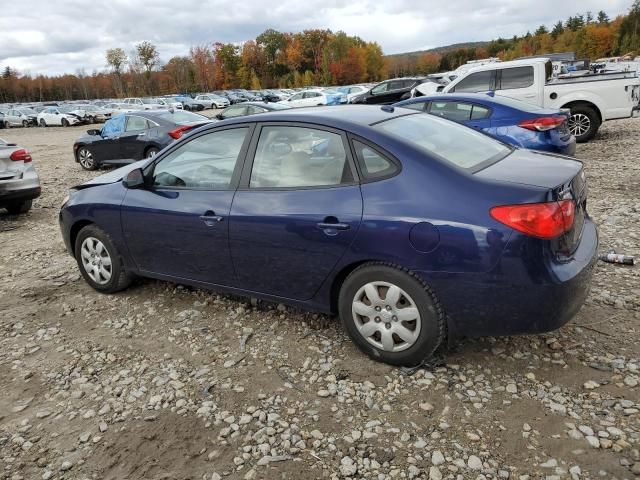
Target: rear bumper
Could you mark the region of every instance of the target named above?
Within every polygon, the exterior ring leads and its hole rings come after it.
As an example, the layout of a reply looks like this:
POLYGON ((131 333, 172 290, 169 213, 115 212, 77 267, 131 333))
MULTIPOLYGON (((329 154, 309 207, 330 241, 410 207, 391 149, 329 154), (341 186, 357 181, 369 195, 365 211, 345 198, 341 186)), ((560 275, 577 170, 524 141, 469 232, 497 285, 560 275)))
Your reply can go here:
POLYGON ((589 292, 592 276, 597 260, 598 236, 596 226, 590 219, 586 219, 580 244, 570 260, 562 262, 540 255, 538 262, 527 256, 528 246, 517 242, 507 249, 498 265, 490 272, 483 274, 443 275, 439 278, 434 278, 431 272, 417 272, 433 287, 449 317, 449 337, 497 336, 548 332, 559 328, 575 316, 583 304, 589 292))
POLYGON ((0 182, 0 204, 4 204, 9 201, 29 200, 39 197, 41 193, 39 178, 34 168, 31 166, 23 172, 21 178, 0 182))

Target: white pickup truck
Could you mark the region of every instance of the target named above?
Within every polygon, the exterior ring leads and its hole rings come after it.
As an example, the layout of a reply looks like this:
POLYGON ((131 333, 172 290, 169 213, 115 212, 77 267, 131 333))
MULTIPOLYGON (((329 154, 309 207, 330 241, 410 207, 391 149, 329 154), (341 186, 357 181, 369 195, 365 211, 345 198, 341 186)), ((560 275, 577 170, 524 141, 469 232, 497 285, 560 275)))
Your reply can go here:
POLYGON ((454 80, 442 89, 442 93, 479 92, 495 91, 497 95, 509 97, 546 108, 568 108, 571 112, 569 127, 578 142, 585 142, 593 138, 603 121, 631 117, 639 109, 640 93, 640 80, 635 73, 594 74, 571 78, 552 78, 552 62, 545 58, 537 58, 486 64, 470 69, 464 74, 454 80))

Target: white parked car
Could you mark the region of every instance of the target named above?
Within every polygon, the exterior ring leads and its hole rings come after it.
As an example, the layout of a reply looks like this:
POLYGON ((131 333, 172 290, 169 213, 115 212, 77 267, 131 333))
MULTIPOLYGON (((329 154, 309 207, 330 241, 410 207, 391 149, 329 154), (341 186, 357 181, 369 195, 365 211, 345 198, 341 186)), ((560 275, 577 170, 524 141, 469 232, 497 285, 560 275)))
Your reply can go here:
POLYGON ((155 99, 146 97, 144 98, 125 98, 123 102, 122 102, 130 107, 134 107, 138 110, 145 110, 162 109, 166 108, 166 106, 159 104, 155 99))
POLYGON ((170 98, 166 98, 160 97, 162 98, 156 98, 155 101, 159 104, 168 109, 169 108, 180 109, 182 111, 183 107, 182 103, 174 99, 170 98))
POLYGON ((37 115, 37 122, 40 127, 55 126, 62 126, 66 127, 82 123, 81 119, 78 115, 66 112, 64 108, 60 107, 47 107, 37 115))
POLYGON ((293 108, 313 106, 330 105, 337 105, 347 103, 347 95, 330 89, 311 89, 299 92, 293 95, 289 98, 279 103, 286 104, 293 108))
POLYGON ((207 108, 227 108, 230 104, 229 100, 223 97, 217 95, 209 94, 203 94, 195 97, 195 101, 202 104, 207 108))
POLYGON ((593 138, 603 121, 630 117, 640 112, 640 80, 635 73, 613 73, 593 74, 570 78, 552 78, 553 67, 550 58, 534 58, 505 62, 491 63, 470 69, 443 88, 443 93, 480 92, 494 91, 496 95, 513 98, 545 108, 559 109, 566 108, 570 110, 571 114, 568 124, 570 130, 578 142, 585 142, 593 138))

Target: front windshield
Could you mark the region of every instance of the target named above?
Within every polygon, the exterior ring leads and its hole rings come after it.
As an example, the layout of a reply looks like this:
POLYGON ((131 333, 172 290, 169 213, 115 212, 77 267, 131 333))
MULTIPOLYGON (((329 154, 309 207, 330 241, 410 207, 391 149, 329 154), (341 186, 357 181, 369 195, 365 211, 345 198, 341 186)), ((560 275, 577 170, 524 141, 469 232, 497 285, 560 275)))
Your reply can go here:
POLYGON ((29 108, 24 108, 19 110, 20 112, 27 115, 32 114, 38 113, 33 110, 29 108))
POLYGON ((430 115, 417 113, 393 118, 376 124, 373 127, 395 136, 419 148, 428 154, 442 158, 458 167, 466 169, 473 169, 481 164, 496 161, 508 155, 511 151, 507 146, 481 133, 457 123, 430 115))
POLYGON ((182 110, 176 110, 172 112, 168 111, 164 112, 158 115, 159 118, 172 122, 176 124, 187 124, 197 122, 208 121, 209 119, 205 116, 189 112, 182 110))

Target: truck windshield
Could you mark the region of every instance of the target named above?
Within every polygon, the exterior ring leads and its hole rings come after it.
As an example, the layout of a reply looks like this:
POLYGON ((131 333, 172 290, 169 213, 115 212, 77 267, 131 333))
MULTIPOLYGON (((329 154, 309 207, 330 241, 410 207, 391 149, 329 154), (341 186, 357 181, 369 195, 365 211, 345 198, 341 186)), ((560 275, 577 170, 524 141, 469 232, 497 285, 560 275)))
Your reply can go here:
POLYGON ((400 138, 424 151, 429 155, 441 158, 460 168, 474 170, 483 165, 495 162, 507 156, 512 150, 505 145, 479 132, 455 122, 420 113, 416 113, 393 118, 373 125, 373 127, 400 138))

